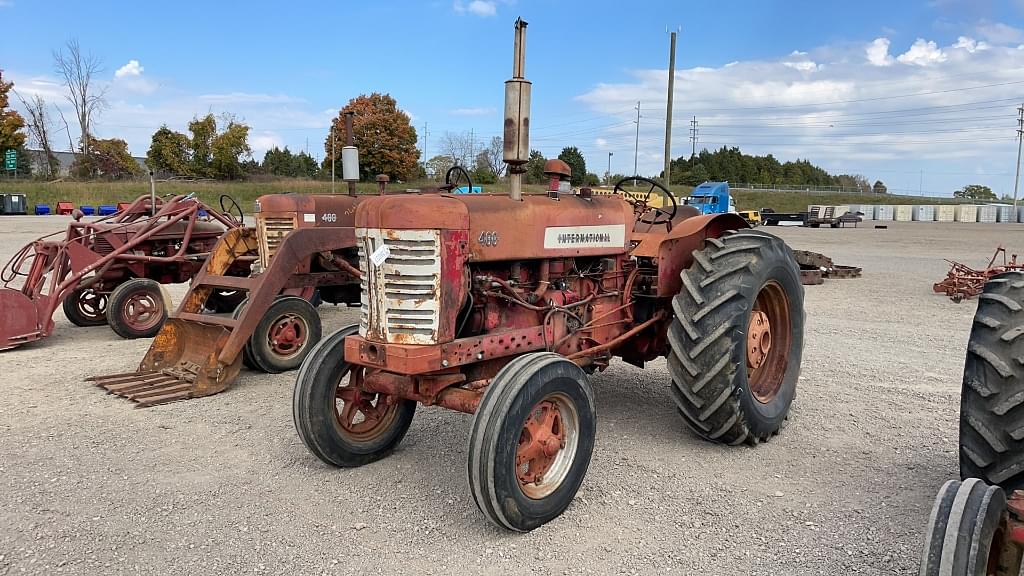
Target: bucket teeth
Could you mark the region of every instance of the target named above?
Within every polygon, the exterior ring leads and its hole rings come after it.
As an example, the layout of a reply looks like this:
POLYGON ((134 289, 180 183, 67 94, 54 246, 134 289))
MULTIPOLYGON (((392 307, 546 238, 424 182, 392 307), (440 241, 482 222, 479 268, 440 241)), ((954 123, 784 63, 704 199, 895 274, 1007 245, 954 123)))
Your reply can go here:
POLYGON ((95 385, 106 390, 110 393, 120 396, 137 403, 137 407, 147 407, 191 398, 193 386, 185 371, 170 369, 158 371, 123 374, 91 378, 95 385))

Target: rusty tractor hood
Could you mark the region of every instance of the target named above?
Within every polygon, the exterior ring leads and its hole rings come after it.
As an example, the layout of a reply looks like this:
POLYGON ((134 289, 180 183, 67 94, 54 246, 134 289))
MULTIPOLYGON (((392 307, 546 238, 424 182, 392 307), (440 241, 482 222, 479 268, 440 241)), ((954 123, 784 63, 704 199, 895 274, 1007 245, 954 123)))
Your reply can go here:
MULTIPOLYGON (((139 222, 126 225, 122 224, 101 222, 93 224, 93 229, 100 234, 107 232, 119 235, 123 241, 149 229, 153 226, 145 222, 139 222)), ((193 239, 204 238, 216 238, 222 235, 226 230, 225 226, 218 222, 198 220, 193 225, 192 235, 193 239)), ((180 239, 184 236, 189 224, 187 220, 179 220, 150 238, 154 240, 180 239)))
POLYGON ((356 228, 385 229, 429 229, 468 230, 469 250, 473 261, 491 261, 559 257, 619 254, 627 251, 634 218, 632 206, 617 196, 586 198, 567 195, 554 199, 544 195, 525 195, 521 201, 497 195, 413 194, 368 197, 357 207, 355 222, 356 228))
POLYGON ((264 195, 257 198, 256 203, 258 207, 257 213, 275 217, 294 215, 297 227, 352 227, 354 222, 355 207, 364 197, 341 195, 317 195, 289 193, 264 195))

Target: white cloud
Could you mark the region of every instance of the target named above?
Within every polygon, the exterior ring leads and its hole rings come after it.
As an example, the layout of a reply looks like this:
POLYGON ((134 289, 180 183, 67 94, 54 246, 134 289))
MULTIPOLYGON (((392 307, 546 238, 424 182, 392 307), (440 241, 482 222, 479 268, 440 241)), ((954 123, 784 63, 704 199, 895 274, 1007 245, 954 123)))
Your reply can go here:
POLYGON ((483 17, 495 16, 496 12, 496 3, 492 0, 475 0, 465 3, 460 0, 456 0, 453 5, 454 11, 459 14, 468 13, 483 17))
POLYGON ((819 65, 812 61, 804 60, 806 61, 786 62, 782 63, 788 67, 798 70, 802 72, 810 72, 819 70, 819 65))
POLYGON ((995 22, 983 20, 976 26, 975 30, 977 34, 989 41, 998 44, 1017 43, 1024 42, 1024 30, 999 22, 995 22))
POLYGON ((604 138, 595 138, 595 143, 598 148, 606 148, 608 144, 608 141, 604 138))
POLYGON ((884 37, 873 40, 865 49, 866 57, 869 63, 875 66, 890 66, 893 62, 893 58, 889 54, 890 39, 884 37))
POLYGON ((254 133, 249 136, 249 143, 253 153, 254 158, 261 161, 266 152, 274 147, 283 148, 285 145, 282 139, 278 134, 271 132, 254 133))
POLYGON ((468 108, 458 108, 449 111, 449 114, 457 116, 485 116, 494 114, 497 110, 492 107, 470 107, 468 108))
POLYGON ((139 76, 144 72, 144 67, 140 64, 138 60, 133 59, 115 71, 114 78, 121 78, 129 76, 139 76))
POLYGON ((14 7, 14 3, 13 0, 0 0, 0 8, 14 7))
POLYGON ((934 64, 945 62, 947 58, 946 54, 940 49, 934 41, 928 41, 918 38, 913 44, 908 51, 898 56, 896 60, 907 65, 928 66, 934 64))
POLYGON ((965 36, 959 36, 957 42, 951 46, 954 48, 958 48, 963 49, 970 53, 981 50, 986 50, 991 47, 989 44, 983 41, 976 41, 972 38, 965 36))

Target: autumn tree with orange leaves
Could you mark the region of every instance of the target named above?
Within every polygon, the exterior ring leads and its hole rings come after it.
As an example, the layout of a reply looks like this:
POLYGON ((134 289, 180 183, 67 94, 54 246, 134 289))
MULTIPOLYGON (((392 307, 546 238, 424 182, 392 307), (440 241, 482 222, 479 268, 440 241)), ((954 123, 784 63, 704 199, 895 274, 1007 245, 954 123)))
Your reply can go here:
POLYGON ((417 147, 418 137, 408 115, 398 108, 396 100, 388 94, 373 93, 369 95, 361 95, 351 100, 332 121, 334 141, 333 155, 330 131, 325 141, 325 171, 330 172, 331 161, 335 162, 335 170, 340 179, 342 167, 340 160, 346 140, 344 114, 350 111, 355 113, 352 121, 354 144, 359 150, 360 176, 361 180, 371 180, 378 174, 386 174, 393 180, 409 180, 417 175, 420 152, 417 147))

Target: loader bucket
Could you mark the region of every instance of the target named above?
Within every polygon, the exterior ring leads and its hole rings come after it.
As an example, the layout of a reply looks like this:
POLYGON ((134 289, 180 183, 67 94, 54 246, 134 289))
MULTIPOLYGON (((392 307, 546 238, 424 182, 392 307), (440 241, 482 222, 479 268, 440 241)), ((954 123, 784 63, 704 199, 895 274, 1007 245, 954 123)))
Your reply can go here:
POLYGON ((220 362, 218 357, 230 334, 230 330, 222 326, 187 321, 169 317, 154 340, 136 372, 88 378, 97 386, 137 403, 137 407, 145 407, 219 393, 229 387, 240 371, 241 355, 237 355, 228 366, 220 362))
MULTIPOLYGON (((40 329, 39 314, 37 303, 21 292, 10 288, 0 288, 0 350, 4 350, 38 339, 44 335, 40 329)), ((47 317, 46 322, 52 322, 47 317)))

